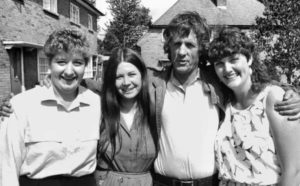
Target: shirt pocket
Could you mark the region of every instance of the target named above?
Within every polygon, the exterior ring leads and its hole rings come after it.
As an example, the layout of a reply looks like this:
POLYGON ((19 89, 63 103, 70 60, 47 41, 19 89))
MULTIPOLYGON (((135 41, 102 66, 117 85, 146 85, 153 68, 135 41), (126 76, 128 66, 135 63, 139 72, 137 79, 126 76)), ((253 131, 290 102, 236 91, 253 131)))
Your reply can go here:
POLYGON ((43 165, 49 164, 62 160, 66 158, 68 154, 68 149, 63 145, 63 141, 58 134, 53 131, 49 130, 51 131, 45 129, 44 131, 32 130, 27 129, 26 131, 25 129, 25 135, 24 139, 26 150, 26 156, 24 164, 35 167, 36 163, 38 162, 42 164, 43 165))
POLYGON ((38 130, 26 129, 25 131, 25 135, 24 139, 25 145, 30 151, 31 148, 35 148, 35 151, 41 151, 41 152, 45 151, 49 151, 51 148, 56 150, 60 148, 58 147, 62 144, 63 140, 60 136, 58 132, 53 131, 45 129, 46 130, 38 130))

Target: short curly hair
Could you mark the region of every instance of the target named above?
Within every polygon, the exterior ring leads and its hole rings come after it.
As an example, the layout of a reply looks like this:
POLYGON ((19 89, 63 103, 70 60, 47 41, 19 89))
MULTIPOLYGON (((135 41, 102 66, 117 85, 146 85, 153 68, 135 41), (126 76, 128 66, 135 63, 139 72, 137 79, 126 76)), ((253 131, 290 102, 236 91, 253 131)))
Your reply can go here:
POLYGON ((81 52, 86 64, 87 64, 90 55, 89 52, 89 44, 84 34, 77 30, 69 29, 60 29, 62 30, 57 30, 55 31, 51 34, 50 35, 45 43, 44 48, 44 52, 50 62, 57 53, 61 51, 69 52, 72 51, 81 52))
POLYGON ((209 61, 213 64, 218 61, 226 57, 231 56, 237 54, 241 54, 245 56, 248 61, 251 57, 253 59, 251 67, 253 73, 251 76, 252 85, 251 90, 256 93, 260 92, 265 86, 271 82, 271 78, 268 72, 266 65, 260 61, 259 62, 258 56, 258 52, 253 41, 243 32, 240 29, 232 27, 234 28, 222 28, 219 34, 210 44, 208 52, 209 61))
MULTIPOLYGON (((197 12, 187 11, 176 15, 167 26, 163 33, 163 36, 165 40, 164 45, 164 52, 169 55, 168 56, 169 60, 171 56, 170 46, 170 42, 176 37, 188 37, 191 31, 195 33, 197 40, 197 41, 199 48, 199 54, 200 58, 206 54, 208 44, 210 40, 211 32, 205 18, 200 16, 197 12)), ((201 59, 200 59, 202 61, 206 61, 201 59)))

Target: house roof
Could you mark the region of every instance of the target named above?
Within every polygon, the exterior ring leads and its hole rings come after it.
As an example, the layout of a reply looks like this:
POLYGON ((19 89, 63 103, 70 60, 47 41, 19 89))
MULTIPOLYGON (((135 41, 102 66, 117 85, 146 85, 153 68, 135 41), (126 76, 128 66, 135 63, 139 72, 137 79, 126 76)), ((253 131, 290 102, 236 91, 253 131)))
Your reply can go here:
POLYGON ((178 13, 186 11, 196 11, 201 15, 206 18, 209 25, 223 25, 242 26, 246 26, 255 24, 255 17, 263 15, 264 8, 263 4, 256 0, 227 0, 226 8, 220 8, 215 5, 212 0, 177 0, 177 2, 164 13, 158 20, 153 23, 152 27, 159 27, 167 25, 178 13))
POLYGON ((96 14, 98 15, 96 16, 104 16, 104 14, 100 11, 88 0, 76 0, 76 1, 88 9, 96 14))

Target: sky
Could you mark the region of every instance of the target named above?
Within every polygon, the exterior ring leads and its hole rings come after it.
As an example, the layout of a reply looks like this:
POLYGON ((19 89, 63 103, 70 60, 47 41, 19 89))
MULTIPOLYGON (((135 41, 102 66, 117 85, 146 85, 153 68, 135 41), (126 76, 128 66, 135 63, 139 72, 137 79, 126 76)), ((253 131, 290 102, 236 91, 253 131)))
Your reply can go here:
MULTIPOLYGON (((150 9, 150 14, 152 17, 152 22, 154 22, 170 7, 178 0, 141 0, 141 5, 143 5, 145 7, 150 9)), ((105 23, 108 23, 108 20, 111 19, 111 16, 108 9, 107 10, 107 5, 106 0, 96 0, 96 6, 101 12, 105 14, 105 16, 100 17, 100 19, 99 23, 101 27, 102 28, 106 27, 105 26, 105 23)), ((105 33, 104 29, 102 29, 101 29, 100 33, 100 37, 105 33)))

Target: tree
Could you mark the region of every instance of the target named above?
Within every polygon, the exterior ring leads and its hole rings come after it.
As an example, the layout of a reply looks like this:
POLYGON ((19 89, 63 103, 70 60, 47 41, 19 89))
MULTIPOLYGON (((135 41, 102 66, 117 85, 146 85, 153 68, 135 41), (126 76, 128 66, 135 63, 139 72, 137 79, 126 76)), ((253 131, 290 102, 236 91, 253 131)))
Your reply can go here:
POLYGON ((288 83, 293 83, 291 79, 291 75, 294 68, 299 68, 300 64, 300 8, 300 0, 260 0, 265 6, 265 10, 262 17, 256 18, 256 28, 258 32, 255 37, 256 41, 261 48, 265 51, 266 56, 264 62, 268 65, 269 69, 274 71, 274 67, 279 66, 283 69, 286 69, 286 74, 288 78, 288 83))
POLYGON ((109 8, 113 17, 109 24, 107 28, 105 37, 103 41, 104 50, 109 51, 115 47, 121 46, 125 46, 136 50, 138 48, 136 44, 139 38, 144 34, 148 27, 151 23, 151 17, 149 14, 149 9, 144 7, 140 4, 140 0, 107 0, 108 5, 109 3, 109 8))

